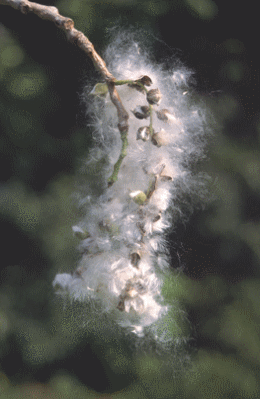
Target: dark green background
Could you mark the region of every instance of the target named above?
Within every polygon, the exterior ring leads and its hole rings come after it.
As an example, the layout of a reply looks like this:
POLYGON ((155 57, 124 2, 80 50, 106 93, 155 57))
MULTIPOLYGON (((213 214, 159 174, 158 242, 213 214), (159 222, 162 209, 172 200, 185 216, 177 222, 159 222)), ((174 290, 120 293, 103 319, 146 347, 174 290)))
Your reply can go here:
MULTIPOLYGON (((70 398, 101 397, 87 391, 107 392, 116 397, 155 398, 259 398, 260 341, 259 336, 260 299, 259 260, 260 229, 259 225, 260 193, 259 54, 258 49, 259 25, 256 7, 250 2, 199 0, 173 1, 63 1, 47 3, 57 6, 62 14, 74 20, 76 28, 83 31, 101 54, 108 41, 107 30, 115 26, 141 28, 151 44, 155 61, 169 63, 174 55, 195 72, 197 97, 207 103, 215 117, 215 137, 210 144, 210 160, 201 166, 212 175, 216 199, 205 211, 196 211, 188 224, 178 226, 169 238, 173 270, 178 266, 184 267, 184 276, 166 283, 164 291, 169 300, 179 300, 187 309, 193 340, 188 344, 192 364, 173 379, 174 370, 185 364, 185 356, 180 348, 155 355, 156 350, 147 344, 137 355, 133 350, 136 342, 121 335, 120 331, 110 335, 101 325, 98 317, 91 319, 91 326, 82 331, 76 319, 81 317, 81 309, 63 308, 53 297, 51 282, 56 273, 72 270, 77 259, 75 239, 71 235, 71 225, 78 215, 71 199, 75 174, 91 143, 91 131, 86 126, 85 107, 81 97, 85 83, 100 79, 89 59, 50 22, 43 21, 34 15, 24 15, 6 6, 0 6, 0 202, 1 226, 0 347, 0 390, 9 384, 36 391, 48 383, 60 395, 70 398), (117 394, 113 393, 123 389, 130 391, 117 394)), ((49 398, 51 394, 47 391, 38 397, 49 398)), ((8 394, 15 398, 17 393, 14 388, 8 394)))

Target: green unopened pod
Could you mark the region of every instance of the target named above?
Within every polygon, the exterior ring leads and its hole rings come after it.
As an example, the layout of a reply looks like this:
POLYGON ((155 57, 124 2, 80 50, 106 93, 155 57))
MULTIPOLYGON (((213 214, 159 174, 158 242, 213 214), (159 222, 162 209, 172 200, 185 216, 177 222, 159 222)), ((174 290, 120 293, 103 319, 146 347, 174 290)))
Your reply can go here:
POLYGON ((146 194, 142 191, 138 190, 139 191, 132 192, 131 191, 130 196, 133 200, 133 201, 139 205, 143 205, 147 198, 146 194))

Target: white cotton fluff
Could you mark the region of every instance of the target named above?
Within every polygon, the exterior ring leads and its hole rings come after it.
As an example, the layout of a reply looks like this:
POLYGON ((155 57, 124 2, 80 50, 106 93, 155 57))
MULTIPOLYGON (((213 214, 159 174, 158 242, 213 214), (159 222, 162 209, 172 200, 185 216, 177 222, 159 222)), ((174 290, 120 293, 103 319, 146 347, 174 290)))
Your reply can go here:
POLYGON ((107 49, 104 58, 110 71, 117 80, 136 80, 143 76, 147 76, 152 80, 152 84, 147 90, 158 89, 161 94, 160 103, 152 106, 152 126, 154 134, 144 133, 138 129, 149 126, 150 118, 136 118, 135 113, 143 111, 140 107, 149 106, 145 94, 128 85, 116 86, 123 104, 129 115, 129 125, 127 154, 120 168, 117 181, 109 188, 107 182, 119 157, 122 144, 118 127, 117 112, 108 95, 90 95, 87 100, 93 135, 96 146, 90 153, 84 167, 90 174, 89 182, 84 188, 86 195, 82 197, 80 203, 85 212, 85 216, 78 225, 73 227, 74 234, 81 240, 80 247, 82 257, 76 270, 71 274, 57 274, 53 283, 59 294, 67 294, 73 299, 83 301, 97 300, 102 304, 103 311, 110 313, 121 326, 128 328, 139 336, 143 336, 147 329, 166 315, 171 305, 165 303, 161 293, 164 273, 168 267, 167 246, 164 236, 171 226, 176 224, 180 215, 193 206, 185 197, 203 198, 205 188, 205 175, 196 175, 190 171, 190 166, 204 156, 205 138, 207 134, 204 111, 197 105, 191 105, 189 94, 189 81, 192 74, 184 68, 165 71, 162 66, 154 65, 145 52, 140 49, 134 34, 121 32, 107 49))

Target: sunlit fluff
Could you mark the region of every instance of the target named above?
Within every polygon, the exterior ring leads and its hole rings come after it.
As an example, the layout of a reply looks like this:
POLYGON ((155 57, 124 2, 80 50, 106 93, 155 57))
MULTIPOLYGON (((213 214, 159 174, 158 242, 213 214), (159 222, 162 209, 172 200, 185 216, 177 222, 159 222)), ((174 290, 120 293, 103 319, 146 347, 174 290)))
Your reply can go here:
POLYGON ((89 184, 84 187, 86 195, 81 198, 81 206, 85 211, 85 217, 73 229, 74 233, 81 241, 79 246, 82 256, 76 271, 71 274, 56 274, 53 284, 59 294, 67 294, 73 299, 81 301, 95 300, 101 302, 104 312, 109 312, 119 324, 130 329, 140 336, 144 334, 145 329, 165 315, 170 307, 165 304, 161 294, 164 273, 168 266, 167 249, 164 234, 183 212, 182 201, 187 193, 197 198, 203 196, 203 177, 192 174, 189 170, 190 164, 203 156, 205 129, 203 112, 196 106, 189 105, 188 84, 191 74, 183 68, 165 71, 162 67, 152 64, 133 37, 121 33, 108 48, 104 57, 109 69, 118 80, 137 80, 146 75, 152 80, 150 98, 135 88, 128 85, 117 86, 120 97, 130 117, 129 122, 127 155, 120 168, 117 181, 108 189, 107 181, 120 154, 122 144, 117 126, 117 113, 108 95, 97 93, 93 89, 89 96, 88 113, 92 121, 93 137, 96 144, 85 163, 85 169, 90 172, 89 184), (98 189, 94 188, 93 173, 98 189), (152 123, 148 115, 152 115, 152 123), (149 130, 149 123, 153 130, 149 130))

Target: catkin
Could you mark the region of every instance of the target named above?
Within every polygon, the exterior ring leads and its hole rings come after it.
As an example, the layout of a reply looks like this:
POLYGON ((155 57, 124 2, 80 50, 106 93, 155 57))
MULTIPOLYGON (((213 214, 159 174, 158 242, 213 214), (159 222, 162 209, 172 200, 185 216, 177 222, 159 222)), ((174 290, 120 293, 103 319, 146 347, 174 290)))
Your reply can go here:
POLYGON ((91 171, 97 164, 99 189, 98 194, 93 187, 93 181, 88 185, 86 181, 86 195, 80 199, 86 210, 85 216, 72 230, 80 240, 81 259, 75 271, 71 274, 56 274, 53 285, 59 294, 68 295, 73 299, 83 301, 99 301, 104 311, 110 313, 121 326, 126 327, 140 336, 144 335, 145 329, 164 318, 173 306, 165 302, 161 293, 164 277, 168 272, 170 262, 165 235, 193 206, 193 201, 202 200, 205 195, 206 174, 197 174, 191 171, 191 166, 204 156, 205 138, 208 134, 205 112, 202 107, 192 103, 189 94, 191 90, 189 84, 192 74, 183 67, 166 70, 150 61, 145 51, 141 51, 133 36, 121 33, 108 48, 104 57, 109 69, 118 80, 127 80, 133 83, 117 86, 120 97, 129 115, 129 124, 127 153, 120 167, 116 181, 108 187, 107 182, 121 153, 122 143, 117 126, 117 114, 107 92, 105 83, 96 85, 89 95, 88 110, 96 146, 85 163, 85 169, 91 171))

